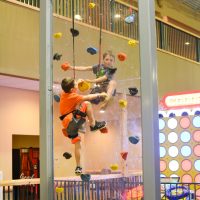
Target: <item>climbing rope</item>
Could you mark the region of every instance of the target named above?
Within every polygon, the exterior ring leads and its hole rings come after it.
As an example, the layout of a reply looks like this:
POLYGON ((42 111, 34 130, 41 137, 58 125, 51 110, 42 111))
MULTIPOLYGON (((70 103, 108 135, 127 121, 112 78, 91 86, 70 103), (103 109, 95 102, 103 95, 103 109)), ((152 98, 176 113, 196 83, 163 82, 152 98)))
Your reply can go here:
POLYGON ((75 58, 75 28, 74 30, 75 24, 75 20, 74 16, 75 12, 74 11, 75 7, 74 4, 74 0, 71 0, 72 6, 72 29, 71 29, 73 40, 73 51, 72 49, 73 53, 73 65, 74 67, 73 72, 74 80, 76 76, 75 71, 75 65, 76 67, 75 58))
POLYGON ((102 28, 103 14, 103 9, 102 2, 104 2, 100 0, 99 11, 100 9, 99 24, 100 29, 99 34, 99 59, 98 72, 100 69, 101 61, 102 47, 102 28))

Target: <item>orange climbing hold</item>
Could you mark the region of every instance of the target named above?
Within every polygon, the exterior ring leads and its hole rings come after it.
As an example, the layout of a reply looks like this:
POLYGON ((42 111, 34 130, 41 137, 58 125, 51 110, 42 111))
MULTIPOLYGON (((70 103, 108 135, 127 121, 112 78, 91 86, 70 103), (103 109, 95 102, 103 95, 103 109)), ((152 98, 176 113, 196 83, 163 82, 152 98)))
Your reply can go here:
POLYGON ((104 134, 108 133, 108 131, 107 127, 103 127, 105 128, 100 129, 100 132, 104 134))
POLYGON ((125 61, 127 57, 128 56, 124 53, 120 52, 120 54, 119 52, 117 56, 119 60, 120 61, 125 61))
POLYGON ((126 160, 127 158, 128 152, 122 152, 120 153, 122 158, 122 159, 126 160))
POLYGON ((63 63, 61 66, 61 68, 65 71, 69 69, 70 68, 70 64, 68 63, 63 63))

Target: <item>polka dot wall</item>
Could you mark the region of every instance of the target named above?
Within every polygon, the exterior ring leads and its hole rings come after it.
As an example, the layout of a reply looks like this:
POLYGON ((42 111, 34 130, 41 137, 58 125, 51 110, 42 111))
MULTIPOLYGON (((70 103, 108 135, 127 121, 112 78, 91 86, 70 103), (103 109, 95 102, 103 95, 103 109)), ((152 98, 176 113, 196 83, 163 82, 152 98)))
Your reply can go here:
MULTIPOLYGON (((180 113, 177 115, 176 111, 169 112, 163 116, 163 112, 159 113, 159 127, 160 149, 160 165, 161 177, 180 177, 180 181, 184 183, 194 183, 192 182, 200 183, 200 115, 200 111, 196 110, 189 113, 185 112, 180 113)), ((200 184, 198 184, 197 194, 200 194, 200 184)))

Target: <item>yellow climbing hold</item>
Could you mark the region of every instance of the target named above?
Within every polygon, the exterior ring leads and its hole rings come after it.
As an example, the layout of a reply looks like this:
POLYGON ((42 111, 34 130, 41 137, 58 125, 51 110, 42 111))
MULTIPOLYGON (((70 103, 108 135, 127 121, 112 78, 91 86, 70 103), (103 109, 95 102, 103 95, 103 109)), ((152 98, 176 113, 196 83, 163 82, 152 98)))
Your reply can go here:
POLYGON ((121 99, 120 98, 119 103, 120 108, 126 108, 127 106, 127 101, 123 99, 121 99))
POLYGON ((97 5, 94 3, 89 3, 89 8, 92 9, 97 5))
POLYGON ((136 44, 136 41, 134 40, 129 40, 128 43, 128 45, 133 46, 137 45, 136 44))
POLYGON ((64 188, 60 187, 56 187, 56 193, 62 193, 64 190, 64 188))
POLYGON ((58 32, 54 34, 54 38, 61 38, 62 37, 62 33, 60 32, 58 32))
POLYGON ((118 170, 118 164, 111 164, 110 166, 111 170, 116 171, 114 170, 118 170))
POLYGON ((90 89, 91 88, 91 84, 90 83, 85 81, 82 81, 78 83, 78 89, 82 92, 84 92, 90 89))

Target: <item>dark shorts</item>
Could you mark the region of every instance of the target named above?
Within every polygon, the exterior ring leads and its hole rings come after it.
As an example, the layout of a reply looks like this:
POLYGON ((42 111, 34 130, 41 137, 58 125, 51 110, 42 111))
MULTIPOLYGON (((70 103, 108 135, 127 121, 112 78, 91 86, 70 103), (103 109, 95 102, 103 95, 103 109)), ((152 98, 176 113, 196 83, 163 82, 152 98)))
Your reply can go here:
MULTIPOLYGON (((93 88, 92 89, 90 93, 93 94, 100 93, 104 92, 107 93, 108 84, 103 84, 105 85, 100 85, 93 88)), ((99 104, 100 102, 104 101, 104 98, 99 97, 93 100, 91 100, 91 103, 95 104, 99 104)), ((115 89, 112 95, 113 96, 117 95, 116 94, 116 89, 115 89)))
POLYGON ((67 129, 66 127, 66 132, 65 136, 66 136, 71 139, 73 139, 77 137, 78 136, 78 132, 81 126, 85 123, 86 119, 85 120, 87 106, 85 102, 84 102, 80 105, 79 109, 76 110, 77 112, 70 113, 70 114, 65 117, 67 117, 66 119, 68 122, 67 129), (85 116, 81 116, 82 113, 85 116), (80 111, 81 113, 78 112, 80 111))

